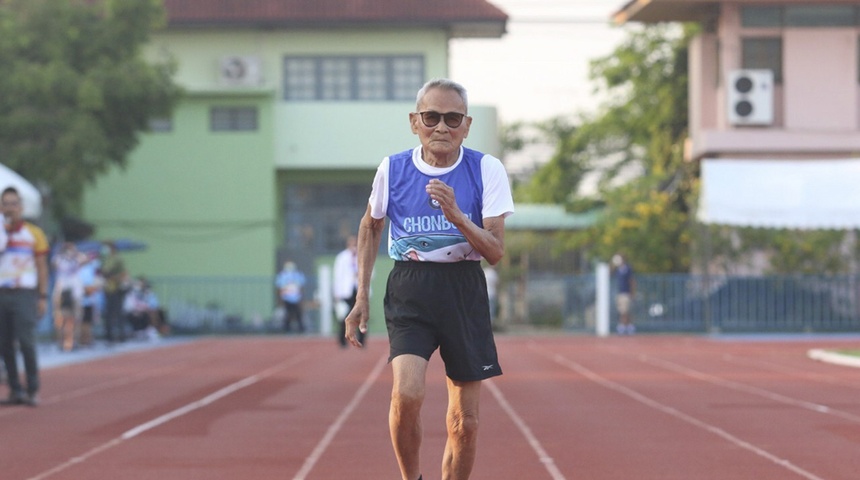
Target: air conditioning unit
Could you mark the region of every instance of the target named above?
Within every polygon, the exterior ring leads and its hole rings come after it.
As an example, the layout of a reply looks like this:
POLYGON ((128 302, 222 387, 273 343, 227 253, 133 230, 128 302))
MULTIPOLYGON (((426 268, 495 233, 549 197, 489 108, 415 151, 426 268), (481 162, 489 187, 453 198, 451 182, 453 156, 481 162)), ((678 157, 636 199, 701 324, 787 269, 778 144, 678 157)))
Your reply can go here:
POLYGON ((225 86, 248 86, 246 87, 259 86, 262 84, 262 66, 260 58, 255 56, 226 56, 221 59, 219 73, 219 79, 221 84, 225 86))
POLYGON ((773 70, 764 69, 746 69, 729 72, 727 82, 727 103, 728 120, 731 125, 769 125, 773 124, 774 82, 773 70))

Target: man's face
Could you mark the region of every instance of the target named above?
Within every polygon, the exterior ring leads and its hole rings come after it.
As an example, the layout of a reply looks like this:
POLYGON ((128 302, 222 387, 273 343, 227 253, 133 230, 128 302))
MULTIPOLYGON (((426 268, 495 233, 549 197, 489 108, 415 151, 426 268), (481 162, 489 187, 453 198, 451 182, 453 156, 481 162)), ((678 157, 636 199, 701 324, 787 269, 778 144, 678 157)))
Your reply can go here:
POLYGON ((9 220, 14 221, 18 221, 21 219, 22 211, 21 199, 17 194, 9 192, 0 197, 0 206, 2 209, 4 216, 9 220))
MULTIPOLYGON (((446 156, 458 151, 464 140, 468 135, 472 117, 465 116, 458 127, 451 127, 447 125, 444 118, 439 121, 437 125, 430 127, 426 126, 419 113, 410 113, 410 120, 412 131, 419 136, 423 149, 427 152, 437 156, 446 156)), ((455 91, 446 89, 434 88, 426 93, 419 106, 418 112, 436 112, 441 114, 452 113, 466 114, 466 107, 463 101, 455 91)))

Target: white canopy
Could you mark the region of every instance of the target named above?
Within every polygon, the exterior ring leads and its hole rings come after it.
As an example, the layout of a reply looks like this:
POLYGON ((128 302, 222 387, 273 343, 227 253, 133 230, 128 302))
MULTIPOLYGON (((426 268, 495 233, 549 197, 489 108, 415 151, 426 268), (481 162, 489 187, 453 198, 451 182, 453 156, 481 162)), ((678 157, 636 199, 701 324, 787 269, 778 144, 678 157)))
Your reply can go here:
POLYGON ((804 229, 860 229, 860 159, 828 160, 770 160, 704 159, 701 171, 701 192, 697 218, 705 223, 758 227, 804 229))
POLYGON ((23 217, 28 218, 35 218, 41 216, 42 206, 42 196, 38 189, 29 182, 14 171, 4 165, 0 164, 0 192, 6 188, 12 186, 16 188, 22 200, 23 206, 23 217))

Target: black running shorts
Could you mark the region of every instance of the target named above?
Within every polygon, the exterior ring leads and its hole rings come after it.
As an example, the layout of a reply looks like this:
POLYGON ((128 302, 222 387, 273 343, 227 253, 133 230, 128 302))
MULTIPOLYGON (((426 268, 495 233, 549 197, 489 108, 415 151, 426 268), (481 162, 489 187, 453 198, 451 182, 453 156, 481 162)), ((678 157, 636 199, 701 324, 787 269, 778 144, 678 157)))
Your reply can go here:
POLYGON ((494 341, 490 317, 486 281, 480 262, 466 261, 454 263, 408 262, 397 261, 389 276, 384 301, 384 309, 390 344, 390 361, 401 354, 415 354, 429 361, 434 351, 438 348, 445 365, 447 377, 457 381, 478 381, 502 374, 494 341))

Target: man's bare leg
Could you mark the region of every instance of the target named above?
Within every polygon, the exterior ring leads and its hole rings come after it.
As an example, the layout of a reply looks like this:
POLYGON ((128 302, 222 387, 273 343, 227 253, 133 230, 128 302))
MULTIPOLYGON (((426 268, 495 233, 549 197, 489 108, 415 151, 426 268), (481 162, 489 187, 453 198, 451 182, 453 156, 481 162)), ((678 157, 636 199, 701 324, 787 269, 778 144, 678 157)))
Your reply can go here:
POLYGON ((392 442, 403 480, 417 480, 420 475, 420 449, 423 432, 421 418, 421 409, 425 395, 425 381, 428 362, 424 359, 415 355, 400 355, 392 359, 393 383, 389 416, 389 425, 392 442))
POLYGON ((471 473, 476 456, 479 415, 479 405, 481 386, 481 381, 465 382, 455 381, 447 378, 448 394, 448 407, 446 419, 448 435, 443 459, 442 472, 442 480, 467 480, 471 473))

